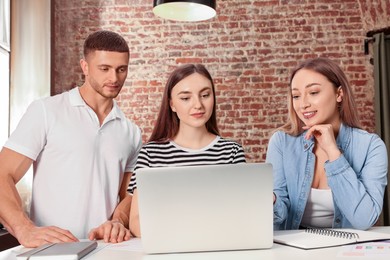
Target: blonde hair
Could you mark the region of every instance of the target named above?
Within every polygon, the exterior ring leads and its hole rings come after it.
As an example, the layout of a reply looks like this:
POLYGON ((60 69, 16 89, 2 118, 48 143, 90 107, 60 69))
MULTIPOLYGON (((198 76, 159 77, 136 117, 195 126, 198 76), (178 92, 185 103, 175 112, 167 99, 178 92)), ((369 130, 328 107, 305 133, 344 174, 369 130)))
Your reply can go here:
POLYGON ((302 128, 305 124, 300 120, 293 107, 293 104, 291 90, 291 83, 295 75, 299 70, 304 69, 314 71, 321 74, 327 78, 337 90, 340 87, 343 92, 343 99, 339 108, 340 118, 342 123, 351 127, 361 128, 357 113, 356 105, 353 96, 352 90, 345 74, 336 63, 326 58, 313 58, 315 59, 310 59, 303 62, 291 72, 289 85, 288 110, 288 122, 277 130, 283 131, 290 135, 297 136, 303 132, 302 128))

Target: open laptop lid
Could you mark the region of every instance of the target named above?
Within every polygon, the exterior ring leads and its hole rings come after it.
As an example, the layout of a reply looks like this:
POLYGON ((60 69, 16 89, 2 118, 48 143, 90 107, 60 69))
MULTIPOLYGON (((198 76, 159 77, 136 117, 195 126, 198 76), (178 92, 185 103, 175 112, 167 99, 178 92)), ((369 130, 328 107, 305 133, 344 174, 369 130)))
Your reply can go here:
POLYGON ((140 226, 143 246, 146 253, 166 253, 229 250, 260 249, 273 247, 273 195, 272 165, 267 163, 247 163, 245 164, 234 164, 202 166, 148 168, 137 170, 137 184, 139 199, 140 226))

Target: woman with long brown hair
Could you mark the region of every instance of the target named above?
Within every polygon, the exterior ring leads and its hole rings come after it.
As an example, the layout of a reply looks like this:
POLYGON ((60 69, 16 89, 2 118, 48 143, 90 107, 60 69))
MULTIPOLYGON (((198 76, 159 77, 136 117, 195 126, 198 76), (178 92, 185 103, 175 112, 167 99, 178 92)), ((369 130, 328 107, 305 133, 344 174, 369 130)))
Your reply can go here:
MULTIPOLYGON (((166 85, 158 117, 153 131, 148 143, 143 146, 139 154, 134 174, 141 168, 176 166, 191 166, 211 164, 216 164, 245 163, 245 156, 241 145, 233 141, 222 138, 219 133, 216 116, 216 103, 214 83, 210 74, 204 66, 200 64, 187 64, 179 67, 171 73, 166 85)), ((130 182, 129 193, 134 193, 130 213, 130 220, 129 224, 131 233, 135 236, 140 237, 139 221, 138 214, 138 194, 136 189, 135 174, 130 182)))

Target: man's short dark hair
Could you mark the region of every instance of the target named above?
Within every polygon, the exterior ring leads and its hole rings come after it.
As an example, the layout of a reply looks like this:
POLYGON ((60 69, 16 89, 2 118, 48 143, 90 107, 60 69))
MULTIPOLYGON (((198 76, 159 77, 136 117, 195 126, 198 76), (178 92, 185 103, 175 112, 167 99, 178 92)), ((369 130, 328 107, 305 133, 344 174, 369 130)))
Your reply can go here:
POLYGON ((93 33, 88 36, 84 43, 84 57, 87 57, 88 54, 94 51, 109 51, 118 52, 129 53, 129 49, 128 45, 126 41, 122 36, 117 33, 110 31, 105 30, 101 30, 93 33))

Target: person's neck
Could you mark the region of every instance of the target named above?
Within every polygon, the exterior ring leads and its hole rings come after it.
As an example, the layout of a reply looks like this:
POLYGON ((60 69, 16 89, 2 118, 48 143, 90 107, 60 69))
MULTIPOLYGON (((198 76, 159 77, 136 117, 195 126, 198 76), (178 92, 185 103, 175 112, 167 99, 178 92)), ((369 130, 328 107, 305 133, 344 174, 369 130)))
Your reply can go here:
POLYGON ((182 126, 179 130, 178 134, 173 138, 173 141, 180 146, 183 147, 196 150, 199 149, 206 147, 208 145, 215 139, 216 135, 213 134, 207 131, 206 127, 202 128, 185 128, 184 130, 182 126))
POLYGON ((112 109, 113 105, 113 99, 105 98, 103 97, 98 93, 90 86, 85 83, 78 89, 80 90, 80 94, 83 99, 88 106, 95 112, 99 120, 101 126, 103 124, 104 120, 108 114, 109 114, 112 109))
POLYGON ((340 117, 336 122, 332 123, 332 127, 334 132, 334 136, 336 140, 339 133, 342 123, 340 117))

